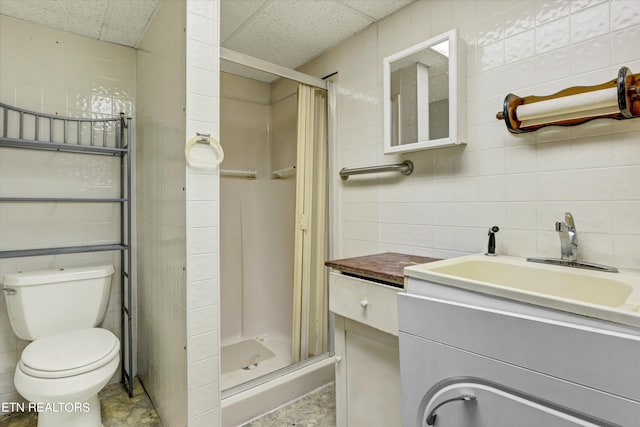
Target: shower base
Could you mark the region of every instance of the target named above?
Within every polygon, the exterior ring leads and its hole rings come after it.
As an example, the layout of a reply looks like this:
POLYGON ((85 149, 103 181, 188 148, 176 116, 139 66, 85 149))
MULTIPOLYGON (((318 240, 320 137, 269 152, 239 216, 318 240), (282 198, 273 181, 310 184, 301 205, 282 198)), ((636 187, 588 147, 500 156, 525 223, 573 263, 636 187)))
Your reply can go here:
POLYGON ((222 418, 222 427, 236 427, 267 413, 289 402, 296 400, 310 392, 335 380, 334 369, 335 361, 334 357, 324 354, 278 372, 268 375, 269 379, 263 383, 256 385, 245 390, 225 397, 226 392, 222 393, 223 398, 221 402, 222 418))
POLYGON ((289 336, 281 335, 277 334, 265 334, 249 338, 244 337, 227 342, 222 342, 221 353, 221 376, 220 380, 222 390, 231 388, 287 366, 291 363, 290 350, 291 342, 289 336))
POLYGON ((263 345, 260 338, 250 338, 221 348, 221 373, 225 374, 239 369, 250 370, 256 369, 260 363, 276 356, 273 352, 263 345))

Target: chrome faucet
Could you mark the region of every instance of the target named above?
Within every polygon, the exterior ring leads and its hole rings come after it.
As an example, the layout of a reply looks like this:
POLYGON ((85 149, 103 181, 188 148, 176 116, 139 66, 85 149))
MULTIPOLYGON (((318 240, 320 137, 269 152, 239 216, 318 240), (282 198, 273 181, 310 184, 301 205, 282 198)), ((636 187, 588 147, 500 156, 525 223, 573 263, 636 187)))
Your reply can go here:
POLYGON ((555 228, 559 235, 561 243, 561 259, 564 260, 574 262, 577 260, 578 240, 577 232, 572 214, 569 212, 565 212, 565 222, 556 222, 555 228))
POLYGON ((580 268, 604 272, 618 273, 618 269, 614 267, 598 264, 586 261, 577 261, 578 239, 577 232, 572 214, 569 212, 565 212, 564 222, 556 222, 555 228, 559 235, 561 243, 561 258, 527 258, 527 261, 568 267, 580 268))

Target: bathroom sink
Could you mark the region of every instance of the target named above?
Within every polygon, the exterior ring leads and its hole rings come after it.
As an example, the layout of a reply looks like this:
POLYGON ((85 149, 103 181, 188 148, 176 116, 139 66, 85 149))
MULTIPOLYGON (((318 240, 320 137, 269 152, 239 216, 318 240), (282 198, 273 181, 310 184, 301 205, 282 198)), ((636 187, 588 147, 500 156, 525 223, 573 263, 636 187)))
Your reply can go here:
MULTIPOLYGON (((472 255, 419 265, 405 268, 405 275, 434 283, 453 286, 510 299, 640 327, 640 275, 626 272, 613 275, 605 272, 575 269, 561 266, 530 263, 523 259, 503 256, 489 257, 482 255, 472 255)), ((412 293, 412 286, 419 286, 420 282, 409 281, 407 291, 412 293)))

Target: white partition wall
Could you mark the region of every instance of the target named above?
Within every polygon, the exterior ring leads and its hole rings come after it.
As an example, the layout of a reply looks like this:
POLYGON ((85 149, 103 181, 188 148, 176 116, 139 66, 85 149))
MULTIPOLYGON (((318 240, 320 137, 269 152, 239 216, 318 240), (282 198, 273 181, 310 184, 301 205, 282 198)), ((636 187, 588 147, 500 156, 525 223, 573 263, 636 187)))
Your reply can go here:
POLYGON ((139 323, 139 376, 165 427, 184 427, 187 422, 187 355, 186 351, 187 315, 185 268, 186 262, 185 167, 184 153, 185 117, 185 17, 186 4, 184 0, 164 1, 151 23, 137 53, 138 95, 137 158, 141 160, 137 164, 138 189, 137 194, 138 243, 139 323))
MULTIPOLYGON (((188 427, 216 427, 220 424, 219 359, 219 307, 218 303, 219 285, 219 169, 204 171, 187 167, 186 174, 187 280, 188 392, 188 427)), ((186 53, 186 86, 187 99, 186 116, 187 124, 183 144, 197 133, 209 133, 214 139, 219 139, 219 0, 187 0, 186 53)))
POLYGON ((140 347, 140 377, 153 401, 165 427, 202 426, 215 427, 219 424, 218 349, 218 170, 204 171, 186 166, 184 152, 186 141, 199 132, 218 138, 218 2, 214 0, 172 0, 163 3, 152 21, 138 52, 139 109, 140 113, 138 156, 142 159, 137 168, 140 185, 138 195, 140 286, 140 335, 144 337, 140 347))

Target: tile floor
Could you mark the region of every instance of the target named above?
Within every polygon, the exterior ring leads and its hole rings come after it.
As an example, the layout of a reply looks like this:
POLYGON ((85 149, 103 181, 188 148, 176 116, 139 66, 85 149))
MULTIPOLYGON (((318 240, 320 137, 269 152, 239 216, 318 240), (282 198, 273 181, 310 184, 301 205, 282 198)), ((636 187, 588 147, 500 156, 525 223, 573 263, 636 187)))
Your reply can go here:
MULTIPOLYGON (((122 384, 118 383, 107 385, 100 393, 101 407, 103 423, 103 427, 163 427, 149 399, 137 378, 134 384, 134 396, 130 400, 122 384)), ((5 427, 37 427, 37 414, 27 412, 4 416, 0 416, 0 426, 5 427)))
POLYGON ((332 383, 305 396, 274 411, 244 425, 241 427, 336 427, 335 410, 335 384, 332 383))
MULTIPOLYGON (((241 427, 335 427, 335 384, 331 383, 293 402, 279 408, 274 411, 244 425, 241 427)), ((109 385, 100 393, 103 427, 163 427, 148 397, 137 379, 134 386, 134 397, 130 400, 122 385, 118 383, 109 385)), ((37 413, 25 413, 6 416, 0 416, 0 427, 37 427, 37 413)))

